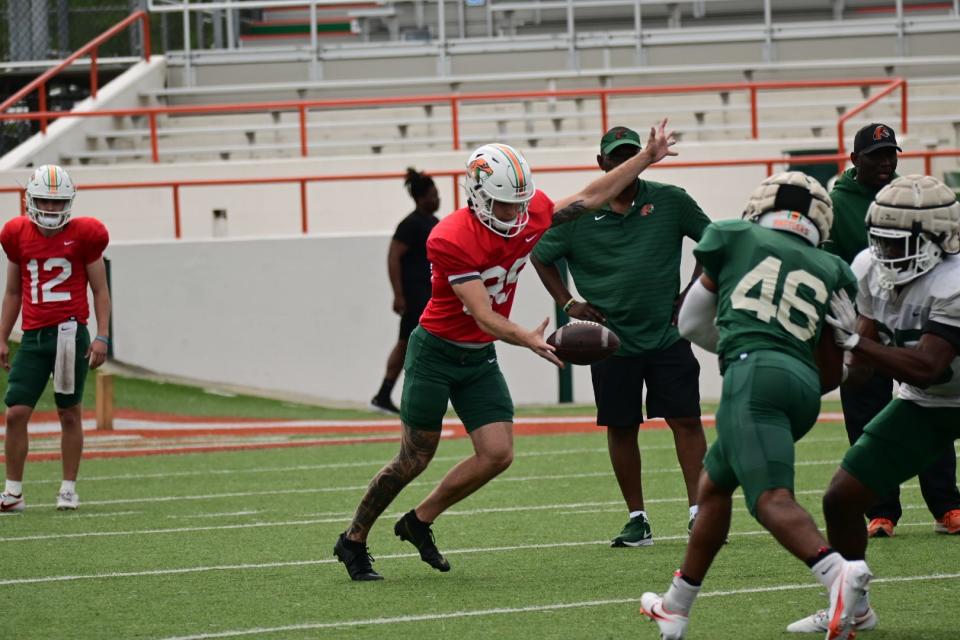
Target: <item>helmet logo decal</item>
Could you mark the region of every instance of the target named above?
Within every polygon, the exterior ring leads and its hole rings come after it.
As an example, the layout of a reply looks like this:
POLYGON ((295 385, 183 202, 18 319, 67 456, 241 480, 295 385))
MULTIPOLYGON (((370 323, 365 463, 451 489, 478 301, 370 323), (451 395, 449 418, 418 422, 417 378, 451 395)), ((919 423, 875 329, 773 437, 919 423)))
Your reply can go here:
POLYGON ((487 162, 485 158, 479 157, 470 163, 468 170, 471 174, 473 174, 476 180, 480 181, 482 177, 481 173, 485 174, 488 176, 493 175, 493 171, 487 162))

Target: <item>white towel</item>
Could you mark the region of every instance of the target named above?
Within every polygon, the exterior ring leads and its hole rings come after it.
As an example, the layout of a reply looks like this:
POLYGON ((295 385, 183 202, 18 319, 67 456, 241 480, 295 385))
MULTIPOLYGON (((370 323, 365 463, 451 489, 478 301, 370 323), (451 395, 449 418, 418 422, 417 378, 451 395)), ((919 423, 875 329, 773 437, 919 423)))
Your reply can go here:
POLYGON ((75 390, 75 366, 77 323, 75 319, 58 324, 57 348, 55 358, 54 381, 54 389, 57 394, 72 395, 75 390))

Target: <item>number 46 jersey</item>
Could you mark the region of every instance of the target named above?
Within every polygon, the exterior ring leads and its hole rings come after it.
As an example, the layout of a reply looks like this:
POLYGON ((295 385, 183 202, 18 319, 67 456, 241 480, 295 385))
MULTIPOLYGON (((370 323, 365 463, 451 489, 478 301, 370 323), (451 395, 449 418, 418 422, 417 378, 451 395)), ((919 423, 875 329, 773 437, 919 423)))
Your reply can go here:
POLYGON ((823 318, 829 310, 829 297, 836 291, 845 288, 852 299, 856 294, 856 279, 847 264, 837 257, 814 247, 799 237, 789 233, 765 228, 755 223, 738 220, 714 222, 707 227, 694 253, 705 273, 718 284, 717 326, 720 338, 718 350, 722 370, 742 354, 760 350, 773 350, 789 354, 816 369, 814 351, 824 325, 823 318))
POLYGON ((543 192, 537 190, 528 207, 529 221, 518 235, 508 238, 498 235, 482 224, 469 208, 461 208, 443 219, 432 230, 427 242, 427 256, 431 264, 431 298, 420 319, 421 326, 432 334, 447 340, 462 343, 489 343, 496 339, 481 330, 452 289, 453 284, 479 278, 487 288, 493 310, 508 319, 519 274, 524 267, 535 244, 552 223, 554 204, 543 192))
POLYGON ((72 318, 85 325, 89 316, 87 289, 88 282, 86 266, 100 258, 109 241, 108 231, 98 219, 87 217, 72 218, 62 230, 52 237, 45 237, 27 216, 20 216, 7 222, 0 231, 0 244, 10 262, 19 265, 21 276, 22 310, 22 330, 30 330, 55 325, 72 318))

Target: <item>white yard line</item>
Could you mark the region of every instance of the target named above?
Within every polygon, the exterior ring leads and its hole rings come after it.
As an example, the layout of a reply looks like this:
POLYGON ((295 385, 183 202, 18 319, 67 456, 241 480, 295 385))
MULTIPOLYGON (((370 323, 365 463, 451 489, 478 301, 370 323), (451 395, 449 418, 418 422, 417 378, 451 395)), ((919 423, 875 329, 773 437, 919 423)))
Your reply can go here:
MULTIPOLYGON (((373 460, 336 463, 324 463, 312 465, 296 465, 277 467, 264 467, 209 469, 143 474, 127 474, 92 476, 80 476, 82 483, 100 481, 162 479, 177 477, 199 477, 211 475, 240 475, 260 473, 282 473, 320 470, 371 467, 381 467, 386 461, 386 457, 373 460)), ((607 453, 607 449, 597 447, 546 451, 516 452, 515 459, 559 455, 575 455, 587 453, 607 453)), ((796 445, 832 443, 846 441, 842 436, 834 438, 813 438, 802 440, 796 445)), ((642 451, 673 451, 675 447, 671 445, 642 446, 642 451)), ((433 459, 433 463, 463 460, 463 455, 437 456, 433 459)), ((59 484, 61 479, 52 479, 31 480, 29 484, 59 484)), ((819 464, 799 461, 798 465, 819 464)))
MULTIPOLYGON (((345 514, 329 517, 284 521, 273 521, 200 527, 186 527, 140 530, 83 532, 0 537, 0 542, 16 542, 84 538, 191 533, 206 531, 272 527, 297 526, 320 524, 341 523, 347 521, 351 514, 345 514)), ((497 507, 468 510, 453 510, 446 512, 444 516, 463 516, 515 511, 548 510, 562 511, 584 507, 602 507, 620 502, 604 502, 602 503, 575 503, 548 505, 521 505, 509 507, 497 507)), ((687 497, 647 499, 648 504, 687 503, 687 497)), ((821 495, 824 489, 813 489, 794 492, 798 495, 821 495)), ((317 491, 316 490, 292 490, 272 493, 301 493, 317 491)), ((23 517, 23 514, 8 514, 2 517, 10 518, 23 517)), ((902 489, 916 489, 919 485, 902 485, 902 489)), ((157 502, 168 498, 158 498, 157 502)), ((197 500, 205 496, 196 496, 197 500)))
MULTIPOLYGON (((126 474, 102 476, 81 476, 80 481, 84 483, 95 481, 133 480, 216 475, 243 475, 257 473, 274 473, 367 467, 382 467, 388 459, 384 457, 375 460, 307 465, 296 465, 277 467, 264 467, 213 469, 145 474, 126 474)), ((517 452, 514 458, 538 457, 556 455, 576 455, 586 453, 607 453, 607 448, 580 448, 548 451, 517 452)), ((433 462, 460 461, 465 455, 433 457, 433 462)), ((31 480, 30 484, 60 484, 60 479, 31 480)), ((674 450, 673 444, 653 447, 645 447, 644 450, 674 450)))
MULTIPOLYGON (((476 610, 464 610, 451 612, 328 622, 304 623, 274 627, 265 627, 234 630, 185 636, 168 637, 163 640, 207 640, 293 631, 303 631, 364 626, 387 625, 402 623, 501 615, 627 604, 638 604, 637 598, 616 598, 611 599, 496 608, 476 610)), ((724 597, 760 593, 770 593, 821 588, 820 584, 815 583, 787 584, 773 586, 701 593, 699 597, 724 597)), ((960 578, 960 573, 882 578, 873 580, 872 584, 886 584, 934 580, 950 580, 960 578)))

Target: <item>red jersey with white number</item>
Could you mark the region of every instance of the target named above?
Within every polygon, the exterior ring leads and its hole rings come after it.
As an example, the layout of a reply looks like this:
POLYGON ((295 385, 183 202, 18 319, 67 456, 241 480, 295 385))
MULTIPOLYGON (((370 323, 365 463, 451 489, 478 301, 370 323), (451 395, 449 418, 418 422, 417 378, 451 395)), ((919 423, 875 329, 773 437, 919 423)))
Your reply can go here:
POLYGON ((490 296, 493 310, 508 319, 519 274, 524 267, 535 244, 551 224, 555 205, 544 193, 538 190, 528 206, 529 222, 518 235, 508 238, 498 235, 482 224, 468 208, 459 209, 443 219, 434 227, 427 241, 427 256, 431 263, 432 296, 420 319, 421 326, 433 335, 456 342, 485 343, 495 341, 494 337, 482 331, 453 291, 452 284, 480 277, 490 296))
POLYGON ((10 262, 18 265, 21 273, 22 301, 22 330, 29 330, 56 325, 74 317, 80 324, 87 324, 89 313, 87 290, 88 282, 86 266, 100 258, 109 241, 108 233, 104 225, 96 218, 82 217, 71 219, 63 229, 52 237, 45 237, 28 216, 20 216, 7 222, 0 231, 0 244, 10 262))

